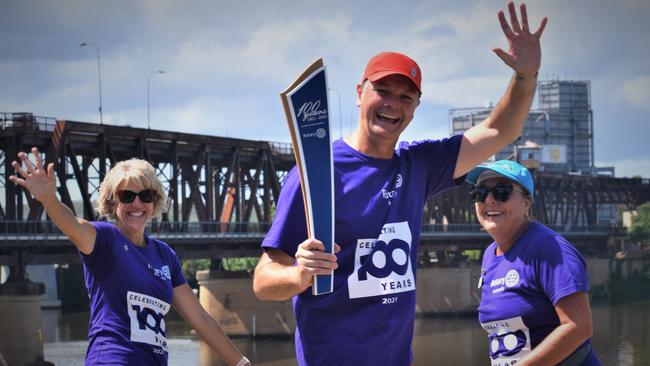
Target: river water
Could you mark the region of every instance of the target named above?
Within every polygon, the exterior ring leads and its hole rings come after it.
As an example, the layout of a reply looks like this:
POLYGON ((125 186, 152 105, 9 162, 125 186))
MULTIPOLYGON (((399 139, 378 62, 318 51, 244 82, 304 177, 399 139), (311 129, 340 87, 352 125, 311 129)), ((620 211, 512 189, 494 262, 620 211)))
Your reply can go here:
MULTIPOLYGON (((416 365, 489 365, 487 334, 479 327, 477 319, 471 315, 466 317, 420 317, 416 320, 413 347, 416 365)), ((593 305, 592 312, 594 331, 593 344, 604 365, 626 366, 635 365, 650 365, 650 301, 629 304, 615 305, 593 305)), ((58 366, 73 366, 82 365, 87 344, 85 340, 88 321, 88 313, 63 313, 59 310, 43 310, 45 359, 54 363, 58 366)), ((294 356, 293 341, 291 337, 273 337, 260 339, 244 338, 235 338, 234 342, 256 365, 275 366, 286 366, 297 365, 294 356)), ((192 366, 199 365, 199 340, 193 336, 185 323, 180 319, 173 317, 167 321, 169 340, 169 366, 192 366)), ((217 361, 213 366, 223 365, 217 361)))

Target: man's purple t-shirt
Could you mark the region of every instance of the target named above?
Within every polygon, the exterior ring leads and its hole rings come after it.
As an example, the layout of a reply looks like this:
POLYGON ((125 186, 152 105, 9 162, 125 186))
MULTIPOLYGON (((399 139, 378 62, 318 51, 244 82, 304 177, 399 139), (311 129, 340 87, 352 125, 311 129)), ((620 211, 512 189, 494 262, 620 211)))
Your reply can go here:
POLYGON ((167 244, 145 235, 146 246, 142 247, 135 245, 120 232, 115 225, 105 222, 93 222, 97 235, 93 252, 89 255, 80 254, 84 269, 85 281, 90 300, 90 321, 88 334, 89 342, 86 358, 86 365, 167 365, 167 348, 166 327, 164 318, 171 306, 174 287, 182 285, 185 281, 178 258, 167 244))
MULTIPOLYGON (((313 297, 310 288, 292 299, 297 323, 296 335, 296 353, 300 365, 411 365, 413 359, 411 349, 415 311, 415 278, 422 213, 426 200, 432 195, 455 185, 453 177, 462 135, 438 141, 424 141, 400 144, 392 159, 375 159, 353 149, 341 139, 333 143, 335 199, 335 241, 343 249, 337 254, 339 267, 334 273, 334 293, 313 297)), ((298 245, 307 238, 306 224, 299 178, 295 168, 286 177, 278 202, 273 224, 262 244, 266 248, 279 248, 291 256, 295 255, 298 245)))
MULTIPOLYGON (((493 365, 511 365, 526 355, 560 324, 554 307, 560 299, 577 292, 587 292, 589 288, 586 262, 577 249, 556 232, 537 222, 532 222, 510 249, 502 255, 496 256, 496 242, 492 243, 484 253, 481 272, 482 298, 478 309, 480 324, 489 333, 490 347, 490 358, 493 365)), ((584 365, 601 365, 596 356, 592 351, 584 365)))

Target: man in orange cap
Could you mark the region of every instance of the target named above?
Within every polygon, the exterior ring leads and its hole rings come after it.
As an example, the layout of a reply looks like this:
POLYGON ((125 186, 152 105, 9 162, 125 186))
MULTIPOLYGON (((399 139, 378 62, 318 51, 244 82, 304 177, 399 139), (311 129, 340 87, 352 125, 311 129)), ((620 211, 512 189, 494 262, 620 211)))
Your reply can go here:
POLYGON ((397 143, 400 135, 412 120, 422 94, 420 66, 408 56, 394 52, 381 52, 368 62, 357 90, 357 104, 360 108, 358 129, 352 134, 333 143, 335 198, 335 255, 326 253, 320 240, 307 238, 300 182, 295 168, 286 178, 279 199, 273 224, 262 244, 265 251, 255 271, 254 291, 261 300, 293 300, 296 323, 296 352, 299 365, 380 365, 407 366, 414 362, 411 348, 415 310, 415 278, 422 211, 427 199, 438 192, 462 183, 467 172, 514 140, 520 135, 534 96, 541 59, 540 38, 546 23, 545 17, 534 34, 529 31, 525 5, 521 4, 521 25, 513 4, 509 2, 510 25, 501 11, 497 16, 509 45, 508 52, 498 48, 493 50, 514 72, 505 94, 487 119, 464 133, 447 139, 397 143), (334 293, 314 297, 309 289, 316 274, 331 274, 334 269, 334 293))

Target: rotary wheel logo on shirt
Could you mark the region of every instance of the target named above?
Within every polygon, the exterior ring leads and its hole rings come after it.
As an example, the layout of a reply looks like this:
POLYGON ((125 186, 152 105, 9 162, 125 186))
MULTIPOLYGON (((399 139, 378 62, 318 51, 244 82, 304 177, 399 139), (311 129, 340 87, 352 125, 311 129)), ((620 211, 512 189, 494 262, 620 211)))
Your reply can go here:
POLYGON ((503 292, 507 288, 511 288, 516 286, 520 283, 520 278, 519 274, 515 269, 511 269, 502 277, 492 279, 490 283, 490 288, 492 289, 492 293, 495 294, 503 292))
POLYGON ((407 221, 396 223, 388 223, 383 226, 381 233, 377 239, 358 239, 355 250, 355 265, 353 273, 348 278, 348 289, 350 298, 359 298, 391 294, 415 290, 415 281, 410 256, 413 238, 407 221))
POLYGON ((129 291, 127 294, 127 310, 130 322, 130 337, 131 341, 144 343, 159 347, 167 353, 166 325, 164 318, 170 308, 170 304, 151 296, 129 291))
POLYGON ((505 283, 506 287, 511 287, 516 286, 519 282, 519 275, 517 271, 513 269, 507 272, 505 278, 505 283))

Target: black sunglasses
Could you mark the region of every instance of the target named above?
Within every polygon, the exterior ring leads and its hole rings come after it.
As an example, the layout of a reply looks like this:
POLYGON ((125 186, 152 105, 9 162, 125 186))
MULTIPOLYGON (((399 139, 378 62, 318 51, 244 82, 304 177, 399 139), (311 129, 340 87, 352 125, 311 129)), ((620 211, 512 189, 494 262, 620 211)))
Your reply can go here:
POLYGON ((133 202, 135 200, 136 196, 139 197, 140 201, 144 203, 150 203, 155 201, 157 195, 156 195, 155 191, 150 189, 146 189, 137 193, 129 190, 121 190, 117 192, 117 197, 121 203, 126 204, 133 202))
POLYGON ((470 192, 470 196, 473 201, 483 203, 486 199, 491 192, 494 198, 497 202, 505 202, 509 199, 512 192, 514 191, 518 191, 522 193, 526 193, 510 185, 501 184, 490 188, 483 186, 477 186, 473 188, 470 192))

